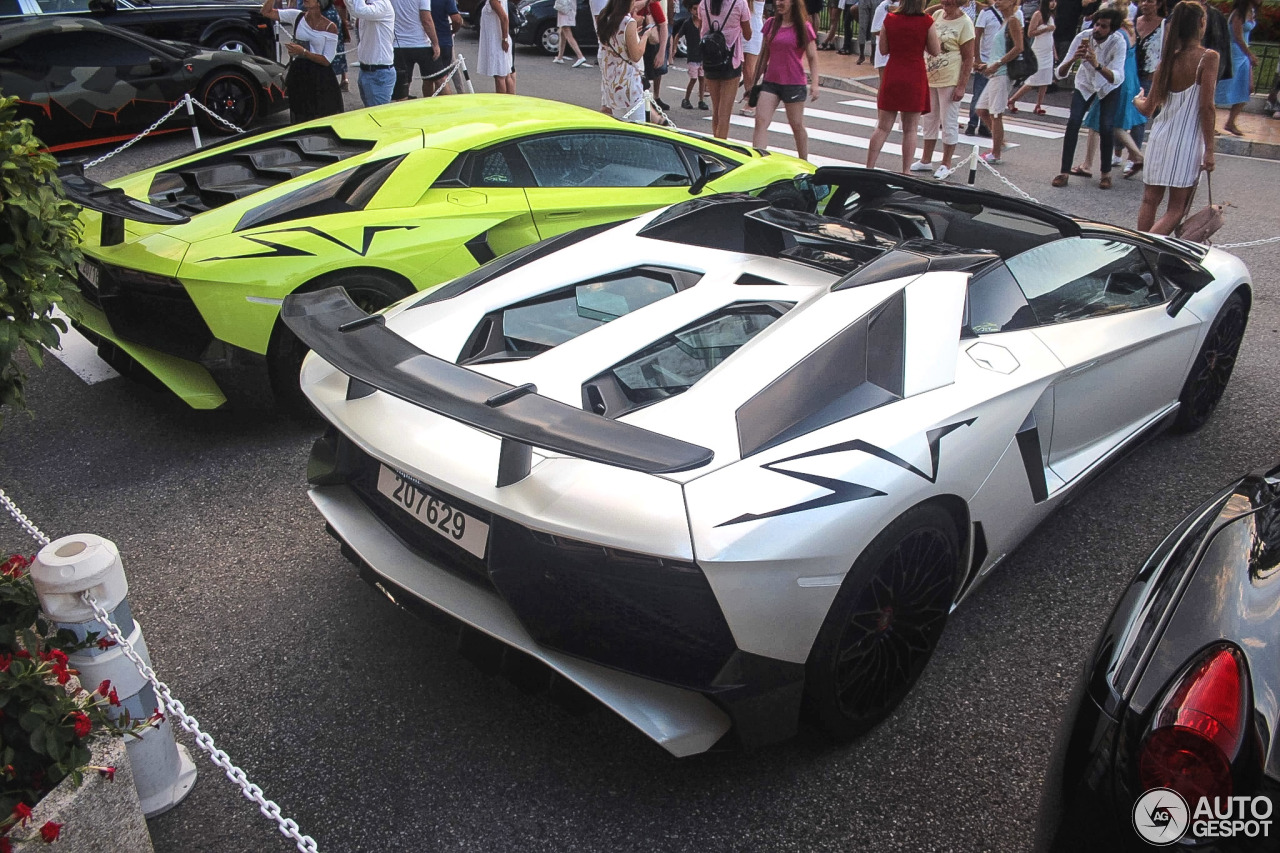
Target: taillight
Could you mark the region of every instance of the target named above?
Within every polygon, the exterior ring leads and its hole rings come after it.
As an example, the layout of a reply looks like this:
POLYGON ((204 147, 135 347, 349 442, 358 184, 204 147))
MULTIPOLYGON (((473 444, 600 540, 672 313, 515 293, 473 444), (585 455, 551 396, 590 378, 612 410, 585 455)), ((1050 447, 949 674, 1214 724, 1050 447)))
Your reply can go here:
POLYGON ((1139 779, 1144 790, 1161 787, 1174 789, 1193 805, 1202 797, 1230 797, 1232 793, 1232 763, 1242 748, 1247 714, 1247 681, 1244 662, 1239 651, 1234 646, 1220 645, 1209 648, 1172 687, 1157 710, 1139 756, 1139 779))

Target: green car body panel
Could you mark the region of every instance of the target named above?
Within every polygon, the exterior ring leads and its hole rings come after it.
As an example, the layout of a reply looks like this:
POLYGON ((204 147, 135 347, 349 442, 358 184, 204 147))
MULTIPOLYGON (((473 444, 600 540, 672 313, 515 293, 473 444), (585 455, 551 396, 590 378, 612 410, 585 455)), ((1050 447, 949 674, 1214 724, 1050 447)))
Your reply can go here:
MULTIPOLYGON (((122 242, 102 245, 102 214, 88 208, 83 213, 85 257, 103 268, 153 274, 181 287, 215 340, 265 357, 279 321, 280 302, 293 291, 340 283, 343 277, 363 269, 400 284, 406 294, 438 285, 476 268, 488 252, 496 256, 569 230, 626 219, 690 197, 689 175, 681 185, 654 187, 537 187, 502 184, 502 178, 489 176, 480 187, 448 174, 462 156, 535 136, 569 132, 637 135, 669 141, 686 150, 686 161, 704 153, 730 168, 707 183, 700 194, 737 191, 754 192, 814 171, 805 161, 650 126, 628 125, 588 109, 546 100, 498 95, 469 95, 406 102, 334 116, 257 135, 199 152, 110 183, 131 197, 191 215, 183 224, 157 225, 126 219, 122 242), (202 211, 181 210, 181 176, 228 166, 276 144, 284 145, 309 131, 323 132, 363 149, 294 177, 275 181, 245 178, 268 184, 248 193, 232 187, 228 194, 240 196, 202 211), (322 204, 334 193, 316 192, 329 177, 334 191, 342 178, 377 170, 384 163, 379 181, 365 180, 358 209, 328 210, 301 207, 303 200, 322 204), (283 204, 305 215, 273 214, 283 204)), ((83 329, 120 349, 194 408, 216 408, 226 399, 200 359, 169 354, 113 327, 107 312, 86 304, 78 321, 83 329)))

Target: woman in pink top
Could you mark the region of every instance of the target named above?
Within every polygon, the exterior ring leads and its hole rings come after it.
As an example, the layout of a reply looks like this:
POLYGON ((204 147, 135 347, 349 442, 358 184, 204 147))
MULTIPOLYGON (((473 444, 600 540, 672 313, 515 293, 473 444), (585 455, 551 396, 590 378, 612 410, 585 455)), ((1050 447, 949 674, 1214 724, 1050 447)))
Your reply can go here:
POLYGON ((766 149, 769 127, 779 102, 784 103, 787 118, 793 133, 798 157, 808 159, 808 138, 804 123, 804 108, 806 99, 817 100, 819 91, 819 79, 816 66, 816 34, 810 23, 804 3, 793 0, 775 0, 775 15, 764 24, 762 49, 755 80, 749 81, 752 87, 762 75, 755 119, 753 146, 766 149), (801 59, 807 62, 809 73, 807 81, 801 59))
POLYGON ((750 12, 745 0, 709 0, 704 10, 701 30, 703 59, 703 74, 706 79, 712 102, 713 137, 728 139, 730 117, 740 81, 743 58, 743 41, 751 37, 750 12), (708 36, 717 30, 722 34, 728 53, 723 62, 716 62, 714 52, 708 48, 708 36))

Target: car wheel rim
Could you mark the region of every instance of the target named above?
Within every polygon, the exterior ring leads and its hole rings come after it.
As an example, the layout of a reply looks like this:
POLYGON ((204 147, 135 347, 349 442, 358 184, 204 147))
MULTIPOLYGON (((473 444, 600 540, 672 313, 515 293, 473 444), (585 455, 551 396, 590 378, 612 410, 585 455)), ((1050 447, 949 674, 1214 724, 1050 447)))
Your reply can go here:
POLYGON ((254 110, 254 99, 252 93, 239 78, 224 77, 214 82, 206 92, 205 105, 220 117, 242 129, 251 121, 254 110))
POLYGON ((363 311, 369 314, 376 313, 391 304, 385 294, 373 289, 367 289, 356 286, 347 286, 346 290, 353 303, 363 311))
POLYGON ((942 631, 949 608, 956 557, 951 541, 938 529, 922 529, 910 534, 886 557, 857 598, 837 648, 835 671, 836 697, 842 712, 852 719, 872 716, 895 704, 924 667, 942 631))
POLYGON ((1216 406, 1224 392, 1232 374, 1245 327, 1243 309, 1236 304, 1214 327, 1205 343, 1197 365, 1198 371, 1194 379, 1189 401, 1190 410, 1198 418, 1206 417, 1216 406))
POLYGON ((217 45, 216 49, 220 50, 243 53, 252 53, 251 49, 245 42, 238 40, 229 40, 217 45))
POLYGON ((559 33, 557 28, 552 27, 544 30, 542 39, 543 49, 548 53, 553 54, 557 52, 559 45, 559 33))

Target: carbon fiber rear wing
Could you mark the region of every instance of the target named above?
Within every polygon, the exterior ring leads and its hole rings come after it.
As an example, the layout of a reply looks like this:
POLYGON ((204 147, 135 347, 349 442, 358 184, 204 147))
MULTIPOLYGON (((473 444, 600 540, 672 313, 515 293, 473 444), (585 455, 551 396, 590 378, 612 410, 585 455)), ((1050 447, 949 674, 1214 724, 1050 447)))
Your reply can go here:
POLYGON ((100 245, 109 246, 123 242, 125 219, 160 225, 172 225, 186 223, 191 219, 131 197, 119 188, 111 188, 85 177, 82 172, 73 167, 65 167, 59 170, 59 176, 68 199, 84 207, 102 213, 100 245))
POLYGON ((348 400, 357 398, 376 389, 435 413, 502 437, 497 486, 515 483, 529 474, 533 446, 600 463, 651 474, 688 470, 710 463, 714 453, 709 449, 603 417, 540 395, 532 384, 514 386, 428 354, 385 327, 385 317, 365 313, 351 301, 344 288, 336 287, 316 292, 293 294, 284 300, 280 317, 302 342, 349 377, 348 400))

